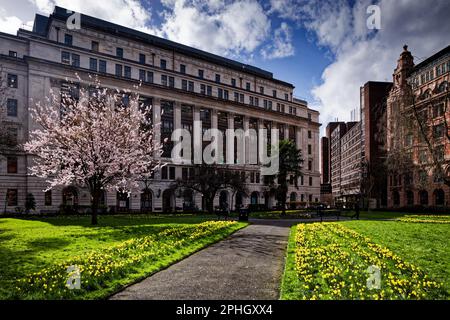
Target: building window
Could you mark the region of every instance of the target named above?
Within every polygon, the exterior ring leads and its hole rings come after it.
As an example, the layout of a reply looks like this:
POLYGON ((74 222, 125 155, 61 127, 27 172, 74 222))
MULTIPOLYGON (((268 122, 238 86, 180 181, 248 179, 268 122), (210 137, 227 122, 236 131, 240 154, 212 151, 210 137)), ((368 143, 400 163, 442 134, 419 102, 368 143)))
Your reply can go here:
POLYGON ((313 178, 311 177, 309 177, 309 186, 312 186, 313 184, 313 178))
POLYGON ((125 78, 131 78, 131 67, 127 66, 125 66, 124 69, 124 74, 125 78))
POLYGON ((204 70, 199 69, 198 72, 198 77, 201 79, 205 78, 204 77, 204 70))
POLYGON ((116 56, 120 58, 123 58, 123 48, 116 48, 116 56))
POLYGON ((444 135, 445 128, 444 124, 440 124, 433 127, 433 136, 435 139, 442 138, 444 135))
POLYGON ((312 153, 312 145, 308 144, 308 155, 311 155, 312 153))
POLYGON ((253 106, 254 102, 254 97, 250 96, 249 99, 249 104, 253 106))
POLYGON ((90 70, 97 71, 97 59, 91 58, 90 59, 90 70))
POLYGON ((145 64, 146 62, 146 58, 145 54, 140 53, 139 56, 139 63, 141 64, 145 64))
POLYGON ((264 94, 264 87, 262 86, 259 87, 260 91, 260 94, 264 94))
POLYGON ((9 51, 9 56, 12 57, 17 58, 17 52, 13 51, 9 51))
POLYGON ((175 167, 169 167, 169 179, 171 180, 175 180, 175 167))
POLYGON ((154 79, 153 81, 154 77, 153 72, 149 71, 147 71, 147 82, 149 83, 153 83, 154 79))
POLYGON ((239 93, 238 92, 234 92, 234 100, 235 102, 239 102, 239 93))
POLYGON ((180 64, 180 73, 185 74, 186 72, 186 66, 184 64, 180 64))
POLYGON ((239 99, 240 101, 238 102, 243 103, 244 103, 245 99, 244 101, 244 94, 240 94, 239 97, 240 97, 239 99))
POLYGON ((215 81, 216 83, 220 83, 221 81, 221 79, 220 74, 216 74, 215 77, 215 81))
POLYGON ((166 69, 167 67, 167 63, 165 59, 161 59, 160 62, 160 68, 162 69, 166 69))
POLYGON ((65 64, 70 64, 70 53, 65 51, 62 51, 61 54, 61 62, 65 64))
POLYGON ((276 98, 277 96, 277 91, 275 90, 273 90, 273 97, 276 98))
POLYGON ((73 45, 73 36, 69 34, 65 34, 64 38, 64 42, 66 45, 71 46, 73 45))
POLYGON ((211 86, 207 86, 207 94, 208 96, 212 96, 212 87, 211 86))
POLYGON ((10 206, 17 206, 18 204, 18 190, 16 189, 8 189, 7 192, 7 205, 10 206))
POLYGON ((219 88, 218 89, 218 97, 219 99, 223 99, 223 89, 219 88))
POLYGON ((168 178, 168 170, 167 166, 163 166, 165 167, 162 167, 161 172, 161 179, 163 180, 167 180, 168 178))
POLYGON ((139 80, 143 82, 146 82, 146 71, 141 69, 139 71, 139 80))
POLYGON ((77 54, 73 54, 72 52, 72 66, 76 67, 80 67, 80 56, 77 54))
POLYGON ((288 101, 289 101, 289 94, 285 93, 285 100, 288 101))
POLYGON ((7 116, 16 117, 17 117, 18 113, 17 107, 18 105, 17 99, 7 99, 7 116))
POLYGON ((194 83, 193 81, 189 81, 188 84, 188 91, 193 92, 194 92, 194 83))
POLYGON ((308 162, 308 170, 311 171, 312 169, 312 162, 310 159, 308 162))
POLYGON ((161 75, 161 85, 166 86, 168 85, 167 79, 167 75, 161 75))
POLYGON ((248 82, 246 84, 246 90, 249 91, 251 90, 251 84, 252 83, 248 82))
POLYGON ((7 86, 10 88, 18 88, 18 76, 14 74, 8 74, 7 77, 7 86))
POLYGON ((95 52, 98 52, 99 50, 99 43, 95 41, 92 41, 91 44, 91 50, 95 52))
POLYGON ((182 90, 186 90, 187 92, 187 88, 188 84, 187 86, 187 80, 184 80, 183 78, 182 83, 182 90))
POLYGON ((308 130, 308 138, 311 139, 312 138, 312 134, 311 130, 308 130))
POLYGON ((18 161, 17 157, 7 157, 7 173, 10 174, 14 174, 18 173, 18 161))
POLYGON ((44 205, 47 206, 51 206, 52 204, 52 192, 53 191, 49 190, 45 192, 44 197, 44 205))
POLYGON ((308 120, 311 121, 312 120, 312 116, 311 113, 308 113, 307 116, 308 116, 308 120))
POLYGON ((116 64, 115 67, 115 75, 118 77, 122 77, 122 65, 118 64, 116 64))
POLYGON ((99 72, 102 73, 106 73, 107 69, 107 62, 104 60, 99 60, 99 72))
POLYGON ((228 90, 224 90, 224 99, 227 100, 229 99, 229 91, 228 90))
POLYGON ((231 82, 232 87, 236 87, 236 79, 233 78, 232 77, 231 82))
POLYGON ((206 85, 202 84, 200 86, 200 93, 204 95, 206 94, 206 85))
POLYGON ((175 82, 174 77, 169 76, 169 87, 174 88, 174 86, 175 82))

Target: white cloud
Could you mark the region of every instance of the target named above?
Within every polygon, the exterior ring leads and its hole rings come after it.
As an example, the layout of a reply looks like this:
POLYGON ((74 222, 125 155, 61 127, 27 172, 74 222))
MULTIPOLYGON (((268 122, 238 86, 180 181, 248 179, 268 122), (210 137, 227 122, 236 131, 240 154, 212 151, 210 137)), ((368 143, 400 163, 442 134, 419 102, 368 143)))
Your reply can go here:
POLYGON ((288 57, 294 55, 295 51, 294 47, 292 43, 292 31, 290 27, 284 22, 274 31, 274 35, 271 43, 266 46, 268 47, 261 49, 261 54, 264 59, 268 59, 281 58, 288 57))
POLYGON ((316 42, 329 48, 334 56, 334 61, 323 71, 321 84, 313 88, 311 93, 316 100, 310 104, 317 107, 321 113, 321 122, 326 126, 327 122, 332 121, 336 118, 343 120, 349 120, 351 110, 359 107, 359 88, 368 81, 392 81, 392 75, 403 46, 406 43, 414 56, 424 58, 429 56, 449 45, 450 23, 448 16, 450 9, 450 1, 446 0, 421 1, 407 0, 398 1, 386 0, 379 0, 375 3, 381 7, 381 29, 376 32, 367 29, 366 24, 367 14, 365 9, 375 1, 367 0, 358 0, 352 9, 347 1, 316 1, 272 0, 272 11, 283 17, 294 21, 313 33, 316 42))
POLYGON ((270 21, 258 1, 245 0, 233 2, 196 0, 192 1, 178 0, 169 0, 164 2, 168 7, 164 14, 165 20, 162 24, 161 29, 163 35, 171 40, 221 55, 236 57, 250 54, 267 39, 270 32, 270 21))
POLYGON ((59 6, 78 12, 93 16, 125 26, 146 32, 154 33, 155 29, 151 27, 151 13, 137 0, 113 0, 103 1, 81 0, 27 0, 35 5, 40 13, 49 14, 53 11, 55 5, 59 6))
POLYGON ((30 29, 32 28, 33 22, 34 21, 24 21, 18 17, 14 15, 9 15, 4 9, 0 8, 0 32, 3 32, 12 34, 16 34, 19 28, 30 29))

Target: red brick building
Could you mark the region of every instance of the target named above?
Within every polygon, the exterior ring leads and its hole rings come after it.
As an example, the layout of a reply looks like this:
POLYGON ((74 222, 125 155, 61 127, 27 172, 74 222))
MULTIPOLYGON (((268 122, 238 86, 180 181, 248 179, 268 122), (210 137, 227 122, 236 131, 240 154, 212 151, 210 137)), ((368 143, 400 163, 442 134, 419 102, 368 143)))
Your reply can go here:
POLYGON ((443 181, 450 176, 450 144, 448 124, 450 120, 449 97, 450 55, 450 45, 417 65, 414 64, 414 58, 405 45, 393 75, 394 83, 389 95, 387 106, 387 152, 391 154, 399 150, 404 150, 406 159, 410 161, 411 165, 406 172, 391 172, 388 178, 388 207, 429 206, 448 207, 450 203, 450 188, 443 181), (409 125, 407 121, 398 122, 398 115, 402 115, 404 120, 412 117, 415 121, 415 125, 409 125))

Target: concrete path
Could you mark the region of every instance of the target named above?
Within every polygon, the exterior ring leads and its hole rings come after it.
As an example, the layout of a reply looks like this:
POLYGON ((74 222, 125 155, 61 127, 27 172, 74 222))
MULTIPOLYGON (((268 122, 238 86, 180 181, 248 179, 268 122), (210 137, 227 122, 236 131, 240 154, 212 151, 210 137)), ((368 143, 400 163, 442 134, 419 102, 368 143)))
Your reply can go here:
POLYGON ((284 268, 285 254, 289 232, 289 227, 295 222, 291 221, 269 220, 253 220, 251 225, 240 230, 224 240, 200 251, 139 283, 135 284, 112 296, 111 299, 149 299, 171 300, 194 299, 233 300, 278 299, 281 280, 284 268))

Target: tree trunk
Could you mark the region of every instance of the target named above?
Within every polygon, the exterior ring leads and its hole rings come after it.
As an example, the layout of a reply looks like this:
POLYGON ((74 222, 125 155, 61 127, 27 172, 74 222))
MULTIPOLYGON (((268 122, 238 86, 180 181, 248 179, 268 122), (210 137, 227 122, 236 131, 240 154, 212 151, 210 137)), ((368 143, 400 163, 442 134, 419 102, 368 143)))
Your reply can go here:
POLYGON ((91 217, 91 224, 93 225, 97 225, 98 223, 97 215, 98 213, 99 195, 99 192, 97 190, 93 192, 91 196, 92 196, 92 203, 91 208, 92 212, 91 217))
POLYGON ((210 199, 211 198, 206 198, 206 204, 207 210, 209 214, 214 214, 214 198, 210 199))

